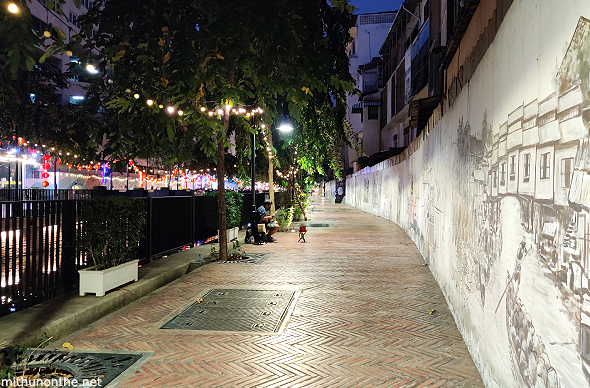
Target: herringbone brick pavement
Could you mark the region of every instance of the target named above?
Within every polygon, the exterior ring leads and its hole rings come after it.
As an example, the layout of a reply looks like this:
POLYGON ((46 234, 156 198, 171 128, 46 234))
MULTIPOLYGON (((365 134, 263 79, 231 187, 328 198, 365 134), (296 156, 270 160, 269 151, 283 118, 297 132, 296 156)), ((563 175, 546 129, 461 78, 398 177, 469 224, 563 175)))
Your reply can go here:
POLYGON ((399 227, 387 221, 342 204, 323 203, 322 198, 314 198, 316 211, 311 214, 311 223, 329 223, 331 227, 308 228, 307 243, 297 243, 298 233, 279 233, 275 244, 244 247, 249 252, 273 252, 262 264, 210 264, 116 312, 68 339, 78 349, 154 351, 154 355, 120 386, 125 387, 343 387, 483 387, 479 375, 459 333, 441 291, 412 241, 399 227), (301 290, 284 332, 277 334, 164 330, 158 328, 204 293, 213 288, 233 288, 283 290, 301 290))

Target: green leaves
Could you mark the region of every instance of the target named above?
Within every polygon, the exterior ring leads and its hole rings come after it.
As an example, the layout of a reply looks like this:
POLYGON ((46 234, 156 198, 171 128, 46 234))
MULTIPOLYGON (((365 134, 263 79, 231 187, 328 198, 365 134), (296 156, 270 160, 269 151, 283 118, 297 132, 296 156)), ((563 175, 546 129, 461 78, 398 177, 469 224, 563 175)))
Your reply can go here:
POLYGON ((167 127, 167 129, 168 139, 170 143, 173 143, 175 136, 174 130, 172 124, 168 124, 167 127))

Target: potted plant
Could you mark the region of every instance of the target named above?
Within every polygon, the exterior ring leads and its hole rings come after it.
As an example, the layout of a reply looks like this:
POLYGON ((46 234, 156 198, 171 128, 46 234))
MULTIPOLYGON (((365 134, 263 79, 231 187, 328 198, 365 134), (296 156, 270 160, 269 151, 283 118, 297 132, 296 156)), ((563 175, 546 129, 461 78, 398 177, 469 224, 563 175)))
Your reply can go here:
POLYGON ((109 196, 96 198, 83 202, 79 219, 79 226, 76 244, 79 252, 93 267, 79 270, 80 278, 80 295, 83 296, 88 293, 94 293, 98 296, 102 296, 109 290, 129 282, 138 280, 138 260, 133 260, 139 242, 143 236, 146 219, 145 204, 143 200, 116 196, 109 196))

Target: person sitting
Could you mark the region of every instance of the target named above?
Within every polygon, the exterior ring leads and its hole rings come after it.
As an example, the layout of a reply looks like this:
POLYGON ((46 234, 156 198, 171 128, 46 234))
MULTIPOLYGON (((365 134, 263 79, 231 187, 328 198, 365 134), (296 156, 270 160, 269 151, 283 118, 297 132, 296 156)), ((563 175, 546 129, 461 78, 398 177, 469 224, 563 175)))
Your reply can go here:
POLYGON ((265 223, 267 232, 266 239, 267 242, 274 242, 277 240, 272 237, 272 235, 277 232, 279 228, 278 223, 274 219, 276 214, 269 215, 268 212, 273 202, 269 199, 265 199, 264 204, 257 209, 258 215, 258 219, 259 223, 265 223))

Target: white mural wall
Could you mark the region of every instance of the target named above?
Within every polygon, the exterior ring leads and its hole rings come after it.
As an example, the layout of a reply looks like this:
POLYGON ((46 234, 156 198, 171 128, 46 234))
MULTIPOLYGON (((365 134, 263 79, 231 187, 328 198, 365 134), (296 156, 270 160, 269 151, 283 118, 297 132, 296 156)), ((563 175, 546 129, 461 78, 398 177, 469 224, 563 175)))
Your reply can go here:
POLYGON ((346 177, 346 203, 399 224, 418 246, 446 297, 461 332, 487 387, 590 387, 590 17, 590 1, 570 0, 516 0, 476 72, 438 124, 413 143, 406 158, 395 158, 346 177))

